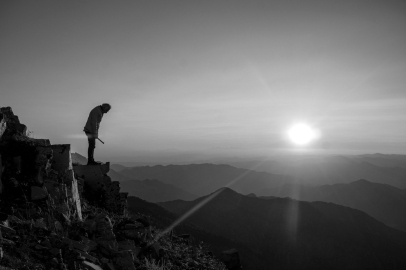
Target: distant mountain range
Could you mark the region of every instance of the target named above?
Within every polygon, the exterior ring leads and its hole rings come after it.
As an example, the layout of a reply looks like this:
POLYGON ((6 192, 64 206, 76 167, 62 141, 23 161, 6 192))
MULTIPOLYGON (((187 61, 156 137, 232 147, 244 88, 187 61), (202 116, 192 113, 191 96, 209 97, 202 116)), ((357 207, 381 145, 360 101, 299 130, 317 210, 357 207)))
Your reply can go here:
POLYGON ((74 152, 75 153, 71 153, 71 157, 72 161, 73 164, 86 165, 87 163, 87 158, 83 156, 78 153, 74 152))
POLYGON ((364 180, 360 180, 347 184, 339 184, 318 186, 286 185, 273 189, 267 191, 270 195, 280 197, 288 197, 304 201, 318 201, 329 202, 357 209, 365 212, 378 220, 383 222, 387 225, 401 230, 406 231, 406 194, 405 190, 399 189, 386 184, 374 183, 364 180))
POLYGON ((154 179, 138 180, 134 180, 121 174, 111 169, 108 173, 112 180, 120 182, 120 187, 122 192, 128 192, 130 196, 135 196, 147 201, 152 202, 161 202, 179 199, 186 200, 192 200, 197 198, 198 196, 185 191, 179 188, 169 184, 162 183, 161 181, 154 179))
POLYGON ((290 183, 291 179, 288 177, 267 173, 238 168, 233 167, 229 165, 201 164, 193 164, 189 165, 171 165, 163 166, 159 165, 155 166, 134 167, 130 169, 124 169, 119 173, 133 179, 157 179, 162 182, 173 185, 191 193, 202 196, 210 193, 221 187, 228 186, 240 192, 245 193, 251 192, 257 194, 268 195, 260 193, 265 189, 274 188, 286 183, 290 183))
POLYGON ((266 200, 259 198, 242 195, 228 188, 223 188, 213 194, 188 202, 179 200, 170 202, 159 203, 159 205, 176 214, 181 215, 207 201, 200 209, 196 210, 185 220, 213 233, 217 234, 248 245, 259 255, 258 259, 262 265, 259 269, 386 269, 406 269, 406 233, 389 227, 358 210, 330 203, 320 202, 304 202, 286 198, 277 198, 266 200))
POLYGON ((348 156, 351 158, 359 161, 371 163, 371 164, 382 167, 399 167, 406 168, 406 155, 384 154, 377 153, 375 154, 368 154, 362 155, 348 156))
POLYGON ((110 168, 116 171, 117 172, 119 172, 125 169, 126 169, 130 168, 119 164, 112 164, 111 163, 110 168))
MULTIPOLYGON (((281 179, 285 184, 289 181, 305 185, 321 185, 341 183, 348 183, 362 179, 378 183, 388 184, 406 190, 406 155, 371 154, 373 155, 355 155, 351 156, 335 155, 283 155, 255 160, 241 159, 237 162, 225 159, 223 164, 215 163, 218 167, 214 172, 206 172, 205 169, 212 170, 209 163, 184 165, 165 165, 127 167, 117 164, 111 164, 111 168, 131 178, 140 180, 149 179, 157 179, 163 182, 177 186, 192 193, 203 195, 211 192, 244 175, 238 182, 243 182, 247 179, 258 178, 272 178, 272 186, 281 179), (195 190, 191 187, 187 187, 189 181, 192 185, 197 181, 192 179, 200 179, 213 187, 205 187, 202 191, 200 186, 195 190), (231 168, 270 173, 271 175, 256 176, 252 175, 248 176, 246 171, 242 170, 231 172, 231 168), (167 173, 181 173, 177 180, 174 175, 168 177, 167 173), (222 174, 226 174, 222 181, 217 179, 222 174), (207 177, 214 177, 214 180, 208 180, 207 177), (226 168, 227 164, 231 167, 226 168)), ((87 159, 77 153, 72 153, 72 160, 81 164, 86 164, 87 159)), ((242 193, 254 192, 261 195, 254 190, 243 190, 241 185, 229 186, 242 193)), ((138 166, 147 163, 137 162, 138 166)), ((254 187, 258 187, 255 182, 254 187)))
POLYGON ((297 183, 308 185, 320 185, 340 183, 349 183, 361 179, 365 179, 372 182, 387 184, 400 188, 406 188, 406 156, 400 155, 388 155, 376 154, 374 155, 340 156, 308 155, 299 155, 281 156, 260 160, 252 160, 236 162, 230 162, 229 164, 236 167, 271 173, 291 177, 297 183))

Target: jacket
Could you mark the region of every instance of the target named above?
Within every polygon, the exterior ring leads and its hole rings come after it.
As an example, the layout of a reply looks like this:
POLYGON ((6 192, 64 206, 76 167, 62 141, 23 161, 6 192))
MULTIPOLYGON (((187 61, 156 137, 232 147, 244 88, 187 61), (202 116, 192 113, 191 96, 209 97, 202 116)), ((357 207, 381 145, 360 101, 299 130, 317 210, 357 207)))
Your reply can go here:
POLYGON ((100 124, 101 121, 103 116, 103 112, 101 106, 98 106, 91 110, 91 111, 87 120, 86 124, 84 128, 84 132, 93 134, 97 136, 98 136, 98 132, 100 124))

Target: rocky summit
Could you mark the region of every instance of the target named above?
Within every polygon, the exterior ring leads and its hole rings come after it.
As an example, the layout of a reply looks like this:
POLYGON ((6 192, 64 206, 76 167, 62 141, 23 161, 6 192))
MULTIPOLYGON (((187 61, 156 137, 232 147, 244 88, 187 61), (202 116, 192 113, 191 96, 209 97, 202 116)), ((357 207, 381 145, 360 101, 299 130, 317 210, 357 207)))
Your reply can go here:
MULTIPOLYGON (((49 140, 31 138, 27 132, 27 128, 13 112, 10 107, 0 108, 0 269, 67 269, 71 270, 88 269, 93 270, 106 269, 110 270, 159 269, 225 269, 225 265, 213 257, 206 247, 191 244, 184 235, 175 235, 173 230, 162 230, 151 225, 149 216, 127 210, 127 193, 120 192, 120 182, 112 181, 108 174, 110 167, 108 162, 91 166, 72 164, 70 144, 52 145, 49 140)), ((229 269, 239 269, 238 253, 234 250, 227 254, 225 261, 229 261, 229 269)))

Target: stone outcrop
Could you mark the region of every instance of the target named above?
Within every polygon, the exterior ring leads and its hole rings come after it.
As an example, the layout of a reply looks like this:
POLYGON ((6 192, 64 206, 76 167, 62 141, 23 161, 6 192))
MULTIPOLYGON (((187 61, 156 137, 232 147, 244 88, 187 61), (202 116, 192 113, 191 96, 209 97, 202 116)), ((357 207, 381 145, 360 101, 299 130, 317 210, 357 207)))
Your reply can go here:
POLYGON ((6 140, 10 138, 14 135, 21 135, 26 136, 27 134, 27 127, 24 125, 20 123, 18 116, 15 115, 10 107, 2 107, 4 108, 0 108, 0 139, 4 138, 6 140))
POLYGON ((81 209, 81 199, 82 193, 89 202, 118 214, 124 214, 126 210, 128 193, 120 192, 119 182, 113 181, 107 174, 110 168, 109 163, 94 166, 72 165, 70 144, 52 145, 48 139, 35 139, 27 136, 27 127, 21 123, 10 107, 0 108, 0 175, 1 179, 0 192, 11 202, 17 201, 38 202, 46 201, 51 203, 59 212, 67 216, 75 216, 80 219, 82 218, 81 209))
POLYGON ((0 161, 1 191, 4 201, 8 203, 10 207, 31 208, 28 212, 33 214, 45 205, 54 208, 60 213, 70 217, 82 218, 81 211, 80 196, 76 180, 73 173, 70 157, 70 145, 51 145, 50 141, 46 139, 35 139, 27 136, 27 127, 20 123, 18 116, 15 115, 10 107, 0 109, 0 123, 1 128, 0 137, 0 161))
POLYGON ((92 203, 108 210, 109 211, 119 214, 125 214, 127 207, 127 199, 128 193, 120 192, 120 185, 118 181, 112 181, 110 177, 106 174, 110 171, 110 163, 109 162, 99 165, 78 165, 73 167, 73 169, 77 178, 82 180, 84 184, 84 196, 92 203))

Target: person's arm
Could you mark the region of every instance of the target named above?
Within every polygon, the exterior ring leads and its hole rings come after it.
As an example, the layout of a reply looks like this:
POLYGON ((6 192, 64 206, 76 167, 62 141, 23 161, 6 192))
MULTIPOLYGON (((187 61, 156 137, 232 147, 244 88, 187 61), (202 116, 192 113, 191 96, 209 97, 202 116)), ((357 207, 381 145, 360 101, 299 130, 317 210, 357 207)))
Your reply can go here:
POLYGON ((95 115, 95 135, 97 139, 98 137, 98 132, 102 118, 103 114, 100 110, 100 112, 98 111, 95 115))
POLYGON ((98 138, 98 132, 101 119, 101 113, 97 111, 93 111, 91 114, 90 119, 91 133, 96 137, 94 138, 98 138))

